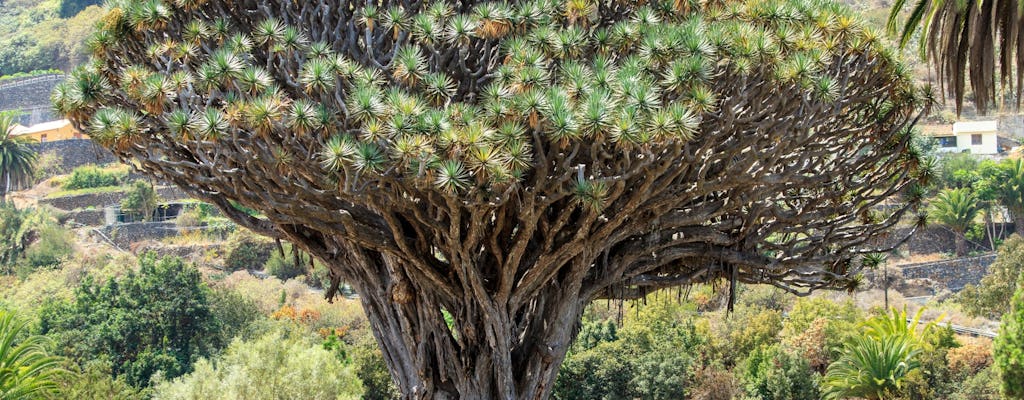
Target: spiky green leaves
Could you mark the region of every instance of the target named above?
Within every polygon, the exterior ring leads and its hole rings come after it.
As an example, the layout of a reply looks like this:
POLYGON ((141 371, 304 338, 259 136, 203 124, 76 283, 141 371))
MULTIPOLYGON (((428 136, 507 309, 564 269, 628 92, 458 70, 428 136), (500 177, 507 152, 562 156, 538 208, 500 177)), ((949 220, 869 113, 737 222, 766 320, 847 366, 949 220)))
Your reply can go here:
MULTIPOLYGON (((198 9, 206 0, 118 0, 93 43, 100 58, 115 54, 126 32, 142 26, 155 33, 142 44, 157 59, 174 60, 163 70, 143 61, 80 74, 54 92, 55 103, 62 112, 91 117, 100 98, 119 94, 144 108, 143 120, 164 123, 157 131, 182 141, 216 140, 227 135, 274 142, 267 148, 277 148, 288 134, 306 139, 332 180, 351 170, 366 178, 380 172, 394 179, 413 181, 451 193, 492 192, 529 178, 541 152, 563 156, 579 146, 598 144, 612 158, 701 140, 700 127, 707 120, 711 124, 733 111, 724 107, 735 93, 723 89, 738 81, 821 104, 842 102, 847 84, 830 68, 853 57, 877 57, 896 80, 908 80, 906 70, 893 65, 870 32, 857 27, 849 13, 816 0, 776 0, 741 2, 704 7, 695 2, 663 1, 623 5, 622 15, 602 16, 595 0, 503 2, 483 2, 465 10, 441 0, 414 10, 403 5, 357 6, 358 40, 372 39, 374 48, 361 54, 309 27, 294 25, 285 16, 232 22, 227 18, 190 18, 179 24, 165 24, 169 13, 198 9), (466 58, 482 49, 495 49, 486 61, 466 58)), ((879 119, 891 118, 891 104, 913 96, 898 92, 872 112, 879 119)), ((580 191, 579 195, 599 199, 598 192, 580 191)))
POLYGON ((121 147, 130 144, 136 137, 142 133, 142 128, 139 118, 134 112, 119 108, 102 108, 95 113, 92 118, 88 127, 88 131, 91 137, 104 146, 117 147, 121 147))
POLYGON ((599 212, 603 210, 608 191, 607 185, 603 182, 594 180, 590 180, 580 177, 575 182, 573 187, 574 201, 581 206, 599 212))

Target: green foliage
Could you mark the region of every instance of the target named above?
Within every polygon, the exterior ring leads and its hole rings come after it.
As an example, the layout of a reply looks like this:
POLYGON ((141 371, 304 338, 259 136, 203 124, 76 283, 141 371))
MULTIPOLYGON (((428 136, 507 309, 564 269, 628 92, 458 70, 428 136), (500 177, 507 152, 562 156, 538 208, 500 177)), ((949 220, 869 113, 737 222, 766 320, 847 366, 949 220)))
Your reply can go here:
POLYGON ((69 18, 74 16, 89 6, 102 4, 102 0, 60 0, 59 14, 61 18, 69 18))
POLYGON ((221 355, 212 359, 202 358, 195 363, 193 372, 170 381, 157 384, 154 390, 154 400, 192 399, 227 400, 231 399, 272 400, 283 398, 323 400, 330 399, 358 399, 363 391, 362 385, 353 367, 342 362, 334 353, 319 346, 313 341, 296 333, 278 329, 251 340, 235 339, 221 355))
POLYGON ((1017 234, 1024 234, 1024 160, 1019 159, 1005 159, 997 164, 990 162, 983 163, 981 170, 982 179, 977 186, 979 190, 986 199, 996 201, 1009 211, 1014 222, 1019 225, 1015 227, 1017 234))
POLYGON ((695 323, 692 305, 677 303, 663 295, 658 298, 649 298, 646 306, 634 305, 640 309, 635 312, 630 311, 621 329, 611 330, 604 321, 585 323, 589 332, 582 340, 590 342, 573 344, 574 352, 569 355, 562 366, 555 384, 554 397, 561 400, 606 398, 613 399, 676 399, 685 397, 694 380, 693 368, 697 355, 710 351, 710 333, 707 327, 695 323), (586 348, 591 343, 597 343, 592 347, 586 348))
POLYGON ((906 336, 886 336, 882 337, 856 336, 848 342, 843 355, 834 363, 830 365, 823 381, 825 399, 835 399, 857 397, 875 400, 890 397, 901 387, 904 376, 921 366, 916 356, 921 351, 914 344, 911 338, 906 336))
POLYGON ((981 209, 978 196, 969 188, 958 188, 956 189, 945 189, 938 193, 932 202, 929 216, 933 218, 939 223, 948 227, 956 234, 956 249, 958 257, 966 255, 966 245, 965 234, 973 226, 974 221, 981 209))
POLYGON ((159 198, 152 184, 140 179, 133 182, 121 202, 121 208, 122 212, 141 215, 143 221, 150 221, 159 202, 159 198))
POLYGON ((17 72, 12 74, 8 74, 0 76, 0 83, 7 81, 23 78, 54 74, 63 74, 64 72, 58 69, 44 69, 40 70, 34 70, 26 72, 17 72))
POLYGON ((935 218, 938 222, 949 227, 958 233, 962 234, 968 230, 980 210, 977 196, 972 192, 970 188, 959 188, 957 189, 946 189, 940 192, 935 198, 932 204, 932 209, 930 215, 935 218))
POLYGON ((954 331, 949 327, 934 326, 923 331, 920 338, 921 350, 918 356, 920 364, 919 368, 907 374, 898 393, 900 399, 922 399, 947 398, 956 388, 956 384, 964 377, 954 377, 950 370, 948 356, 949 351, 960 346, 955 337, 954 331))
POLYGON ((284 249, 284 256, 278 251, 272 251, 264 266, 265 272, 282 280, 288 280, 306 274, 310 259, 309 255, 300 251, 298 255, 299 263, 297 266, 295 261, 296 255, 292 252, 296 250, 289 242, 282 245, 284 249))
POLYGON ((23 77, 53 73, 62 73, 59 69, 70 70, 86 59, 87 54, 85 44, 87 38, 102 15, 102 7, 94 6, 88 7, 75 14, 60 15, 61 1, 42 1, 6 0, 0 7, 0 74, 10 77, 23 77))
POLYGON ((52 213, 45 209, 16 209, 12 203, 0 202, 0 263, 0 273, 16 272, 22 279, 40 267, 54 267, 72 254, 74 247, 74 239, 71 233, 59 225, 52 213))
POLYGON ((0 310, 0 398, 7 400, 24 400, 44 398, 48 395, 55 394, 58 387, 56 381, 64 371, 59 367, 63 359, 48 354, 49 341, 43 336, 28 334, 25 323, 18 320, 14 314, 5 310, 0 310))
POLYGON ((28 245, 31 238, 25 235, 25 221, 29 215, 29 210, 16 208, 13 202, 0 201, 0 271, 4 274, 8 274, 12 272, 16 262, 21 256, 23 252, 28 245))
POLYGON ((752 398, 767 400, 790 400, 815 399, 820 397, 818 383, 820 376, 816 372, 812 371, 807 361, 800 356, 792 354, 776 344, 755 349, 744 362, 739 365, 741 373, 740 377, 747 395, 752 398))
POLYGON ((1018 286, 1017 279, 1024 270, 1024 238, 1014 234, 999 248, 996 260, 989 268, 987 273, 977 285, 969 284, 957 295, 957 301, 961 304, 964 311, 970 315, 997 318, 1010 310, 1010 304, 1006 300, 1012 297, 1018 286))
POLYGON ((723 327, 722 335, 724 339, 719 345, 725 362, 731 365, 740 361, 744 355, 749 354, 759 348, 778 342, 778 334, 783 329, 782 312, 775 310, 767 310, 746 306, 737 305, 733 313, 728 315, 723 327))
POLYGON ((37 226, 34 235, 39 238, 24 251, 24 261, 20 263, 17 274, 23 278, 29 273, 39 268, 56 266, 71 256, 74 250, 74 234, 52 221, 37 226))
POLYGON ((979 372, 978 374, 970 376, 961 383, 959 388, 951 397, 952 400, 1002 400, 1000 393, 1000 384, 999 375, 994 367, 988 367, 979 372))
POLYGON ((253 324, 266 318, 260 311, 256 302, 235 291, 219 287, 215 287, 210 293, 210 310, 213 319, 218 323, 217 336, 209 340, 214 343, 228 343, 235 337, 248 333, 253 324))
POLYGON ((993 344, 994 366, 999 373, 1001 384, 1001 394, 1010 399, 1024 399, 1024 273, 1017 280, 1018 287, 1012 298, 1009 312, 1003 315, 999 333, 993 344))
POLYGON ((121 167, 105 168, 93 165, 85 165, 75 168, 72 172, 70 176, 63 184, 63 189, 70 190, 116 186, 121 185, 128 176, 128 172, 126 168, 121 167))
POLYGON ((160 371, 165 377, 176 377, 188 371, 192 362, 202 356, 208 355, 223 345, 218 331, 222 327, 210 307, 210 290, 201 281, 199 272, 194 267, 185 265, 179 258, 157 259, 155 254, 149 253, 139 259, 139 271, 104 282, 96 282, 88 275, 77 289, 73 302, 55 301, 45 306, 41 312, 40 331, 54 337, 66 354, 81 363, 100 357, 107 357, 112 364, 112 371, 115 376, 124 376, 125 381, 136 387, 146 386, 153 375, 160 371))
POLYGON ((940 159, 938 175, 939 180, 938 185, 943 188, 972 188, 981 178, 978 173, 979 168, 979 159, 975 156, 969 153, 955 153, 943 155, 940 159))
POLYGON ((237 229, 228 238, 226 245, 227 253, 224 263, 227 269, 232 270, 255 269, 264 265, 271 256, 271 252, 275 251, 271 242, 265 238, 257 236, 250 231, 243 229, 237 229))
POLYGON ((137 400, 146 397, 146 391, 133 387, 126 382, 123 377, 112 377, 112 366, 109 360, 102 358, 86 362, 82 367, 75 364, 71 365, 72 373, 65 374, 58 380, 61 394, 64 398, 71 399, 137 400))
POLYGON ((63 162, 61 155, 56 152, 51 151, 51 152, 40 153, 37 159, 33 176, 34 182, 38 183, 48 178, 64 173, 61 163, 63 162))
POLYGON ((849 338, 857 334, 857 326, 864 318, 863 313, 852 301, 834 302, 820 297, 799 299, 789 313, 780 335, 788 340, 799 337, 808 332, 812 332, 815 322, 820 320, 823 326, 823 331, 820 336, 823 342, 813 346, 825 351, 827 359, 822 360, 822 364, 827 365, 841 354, 843 345, 849 338))
POLYGON ((364 392, 362 396, 362 400, 396 400, 400 398, 400 394, 386 366, 381 350, 373 343, 356 345, 353 357, 357 376, 363 384, 364 392))

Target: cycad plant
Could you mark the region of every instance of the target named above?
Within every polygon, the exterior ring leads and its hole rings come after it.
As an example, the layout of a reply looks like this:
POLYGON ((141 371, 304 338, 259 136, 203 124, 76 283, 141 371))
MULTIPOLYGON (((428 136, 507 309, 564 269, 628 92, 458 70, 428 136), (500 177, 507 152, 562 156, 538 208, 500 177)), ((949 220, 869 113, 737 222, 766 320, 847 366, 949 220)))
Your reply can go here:
POLYGON ((954 232, 956 243, 956 256, 964 256, 967 252, 966 232, 971 228, 981 208, 977 195, 969 188, 958 188, 954 189, 946 189, 938 193, 931 203, 931 211, 929 215, 941 224, 947 227, 954 232))
POLYGON ((899 311, 894 309, 889 313, 880 315, 865 321, 862 327, 861 335, 852 337, 845 345, 841 357, 830 365, 822 382, 824 399, 860 398, 874 400, 891 398, 902 385, 902 379, 910 372, 920 367, 920 362, 917 357, 925 345, 922 336, 935 327, 935 321, 931 322, 922 327, 922 333, 917 333, 924 308, 920 308, 912 318, 908 318, 906 310, 899 311))
POLYGON ((6 194, 13 190, 30 185, 33 180, 33 176, 37 154, 27 145, 32 142, 30 138, 12 135, 17 121, 11 113, 0 113, 0 201, 6 200, 6 194))
POLYGON ((0 399, 9 400, 24 400, 45 398, 56 393, 57 385, 54 380, 60 374, 64 373, 60 366, 62 358, 49 355, 47 351, 48 340, 43 336, 28 334, 25 322, 17 320, 14 314, 0 309, 0 399))

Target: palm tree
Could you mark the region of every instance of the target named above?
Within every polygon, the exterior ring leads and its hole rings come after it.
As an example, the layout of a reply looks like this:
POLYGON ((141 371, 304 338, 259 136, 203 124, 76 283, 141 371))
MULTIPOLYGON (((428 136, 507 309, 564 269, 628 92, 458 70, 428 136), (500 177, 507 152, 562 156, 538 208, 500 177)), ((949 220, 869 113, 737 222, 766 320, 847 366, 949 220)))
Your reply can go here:
MULTIPOLYGON (((1016 106, 1020 106, 1023 75, 1017 72, 1024 70, 1024 58, 1018 49, 1024 48, 1024 26, 1022 4, 1016 0, 977 0, 957 1, 935 0, 915 0, 900 36, 900 46, 907 46, 919 26, 921 30, 919 49, 922 58, 927 58, 935 67, 945 92, 955 98, 958 115, 962 108, 963 98, 966 92, 965 79, 969 73, 970 87, 974 94, 974 103, 983 114, 989 106, 989 102, 996 99, 996 67, 1001 86, 1012 89, 1016 86, 1016 106)), ((896 32, 900 13, 908 0, 896 0, 892 7, 887 26, 890 32, 896 32)))
POLYGON ((930 215, 937 219, 939 223, 950 228, 956 234, 956 256, 965 256, 967 247, 965 234, 972 224, 980 209, 978 198, 969 188, 959 188, 957 189, 945 189, 938 194, 932 203, 932 211, 930 215))
POLYGON ((38 399, 54 393, 58 387, 53 379, 64 372, 60 367, 62 358, 48 355, 46 349, 47 340, 44 336, 34 335, 27 335, 23 340, 17 341, 22 336, 26 326, 24 322, 16 320, 14 314, 6 311, 0 311, 0 398, 7 400, 26 399, 38 399))
POLYGON ((17 188, 31 185, 37 154, 27 145, 32 139, 12 135, 15 122, 12 114, 0 114, 0 176, 2 187, 0 194, 0 201, 5 200, 7 193, 17 188))

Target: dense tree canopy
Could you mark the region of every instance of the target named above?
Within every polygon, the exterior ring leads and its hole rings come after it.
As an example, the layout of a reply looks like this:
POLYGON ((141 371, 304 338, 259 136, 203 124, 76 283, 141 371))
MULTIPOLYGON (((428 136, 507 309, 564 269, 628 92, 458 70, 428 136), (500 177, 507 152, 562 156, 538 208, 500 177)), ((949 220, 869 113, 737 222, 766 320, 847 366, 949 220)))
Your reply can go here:
POLYGON ((41 331, 56 338, 63 352, 82 364, 101 358, 110 361, 114 376, 123 376, 127 382, 138 387, 145 387, 154 373, 160 370, 167 379, 187 373, 193 362, 227 344, 223 335, 219 335, 219 322, 210 305, 210 290, 201 281, 199 271, 194 267, 186 266, 181 259, 168 257, 158 260, 153 252, 140 257, 140 270, 118 279, 95 283, 90 276, 77 288, 73 302, 50 302, 41 312, 41 331))
POLYGON ((331 267, 335 291, 343 278, 358 290, 393 375, 407 398, 544 398, 572 339, 584 305, 594 298, 633 298, 658 288, 723 278, 731 282, 768 283, 799 294, 818 288, 853 288, 865 255, 894 245, 887 232, 921 199, 916 183, 931 174, 912 145, 909 127, 928 98, 875 32, 863 28, 846 8, 819 0, 724 1, 720 2, 586 0, 493 2, 461 1, 150 1, 114 1, 91 43, 94 60, 53 93, 55 106, 123 159, 220 207, 231 218, 257 232, 290 240, 331 267), (873 207, 894 197, 907 201, 885 211, 873 207))

